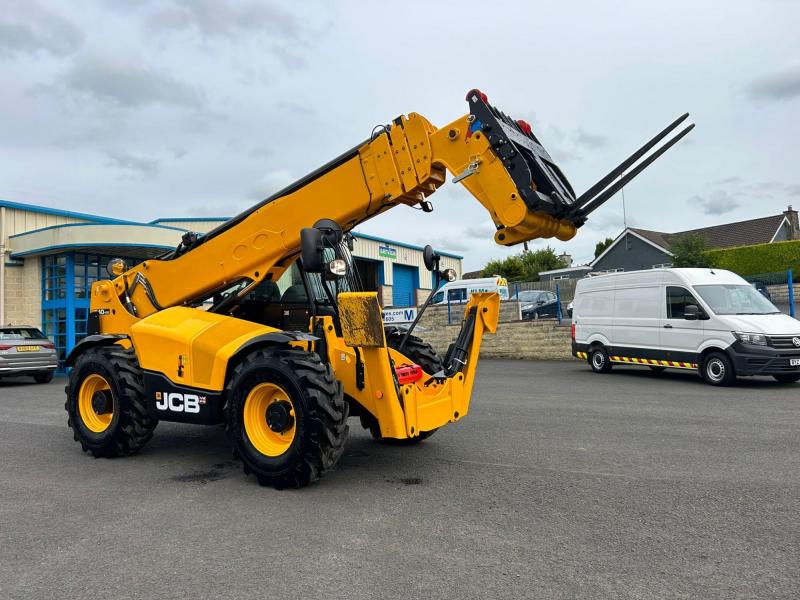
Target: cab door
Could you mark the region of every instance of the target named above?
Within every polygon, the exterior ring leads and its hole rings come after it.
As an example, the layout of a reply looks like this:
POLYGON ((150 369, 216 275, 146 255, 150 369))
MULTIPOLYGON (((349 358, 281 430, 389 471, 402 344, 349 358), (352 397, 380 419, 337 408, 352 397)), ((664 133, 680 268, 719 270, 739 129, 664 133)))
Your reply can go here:
POLYGON ((665 353, 664 360, 696 363, 698 351, 705 337, 704 320, 688 320, 684 318, 685 307, 691 303, 701 308, 700 303, 690 291, 685 287, 677 285, 667 285, 665 289, 664 312, 661 322, 661 347, 665 353))

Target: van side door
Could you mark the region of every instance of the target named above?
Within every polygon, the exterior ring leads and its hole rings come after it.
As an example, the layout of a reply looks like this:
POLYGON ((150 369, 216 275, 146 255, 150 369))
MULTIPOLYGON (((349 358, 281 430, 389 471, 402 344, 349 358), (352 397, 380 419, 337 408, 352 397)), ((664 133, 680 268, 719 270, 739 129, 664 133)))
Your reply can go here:
POLYGON ((613 345, 616 352, 623 356, 639 358, 654 358, 651 354, 660 348, 660 325, 663 301, 661 293, 663 288, 657 284, 641 284, 634 286, 618 287, 615 294, 613 320, 613 345))
POLYGON ((685 320, 684 315, 685 307, 690 304, 700 307, 701 305, 691 292, 685 287, 677 285, 667 285, 665 289, 664 306, 664 317, 661 322, 661 344, 667 355, 663 359, 682 362, 697 363, 698 350, 705 338, 704 325, 704 320, 685 320))

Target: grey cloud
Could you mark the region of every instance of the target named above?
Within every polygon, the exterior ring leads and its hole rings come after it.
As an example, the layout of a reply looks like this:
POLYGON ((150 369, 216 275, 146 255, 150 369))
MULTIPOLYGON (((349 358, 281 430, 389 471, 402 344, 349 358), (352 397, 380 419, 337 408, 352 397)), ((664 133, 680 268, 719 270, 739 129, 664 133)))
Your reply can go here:
POLYGON ((594 150, 602 148, 608 145, 608 138, 604 136, 589 133, 581 129, 577 129, 573 135, 574 142, 579 146, 582 146, 589 149, 594 150))
POLYGON ((287 186, 294 181, 288 170, 282 169, 267 173, 257 182, 252 186, 248 194, 249 197, 259 200, 265 198, 287 186))
POLYGON ((725 185, 737 183, 741 183, 742 181, 741 177, 735 176, 731 176, 733 177, 728 177, 711 183, 710 185, 714 186, 721 185, 725 185))
POLYGON ((62 84, 70 91, 91 97, 99 101, 116 106, 129 107, 137 107, 150 104, 162 104, 193 107, 200 107, 203 99, 200 90, 178 80, 169 74, 140 64, 138 60, 125 61, 97 55, 80 57, 62 79, 62 84))
POLYGON ((11 56, 43 52, 56 56, 61 56, 74 53, 83 43, 84 35, 77 27, 59 15, 45 9, 35 2, 10 2, 0 2, 0 56, 11 56))
POLYGON ((464 236, 468 238, 485 239, 493 239, 494 235, 496 231, 496 227, 491 223, 482 224, 468 227, 464 230, 464 236))
POLYGON ((155 28, 180 30, 193 28, 203 35, 211 37, 222 37, 233 38, 242 31, 261 32, 290 39, 297 37, 302 25, 298 18, 273 2, 235 2, 225 3, 212 0, 173 0, 170 5, 151 15, 148 23, 155 28))
POLYGON ((722 215, 733 211, 741 206, 741 202, 724 190, 716 190, 705 196, 696 195, 689 199, 689 203, 699 205, 707 215, 722 215))
POLYGON ((766 100, 779 101, 791 99, 800 95, 800 63, 790 66, 780 71, 755 79, 748 84, 747 91, 750 97, 757 100, 766 100))
POLYGON ((159 161, 151 157, 134 155, 124 151, 118 151, 113 150, 105 152, 109 160, 108 164, 113 167, 126 171, 136 173, 148 178, 152 178, 159 173, 159 161))

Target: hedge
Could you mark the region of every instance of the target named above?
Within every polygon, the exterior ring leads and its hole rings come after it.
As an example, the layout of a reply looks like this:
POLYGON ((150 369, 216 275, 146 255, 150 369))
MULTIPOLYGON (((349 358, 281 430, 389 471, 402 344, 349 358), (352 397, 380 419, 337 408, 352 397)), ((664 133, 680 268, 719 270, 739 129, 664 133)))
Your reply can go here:
POLYGON ((746 276, 769 272, 784 271, 792 268, 795 274, 800 272, 800 240, 793 240, 766 244, 709 250, 705 252, 711 259, 715 267, 732 271, 742 276, 746 276))

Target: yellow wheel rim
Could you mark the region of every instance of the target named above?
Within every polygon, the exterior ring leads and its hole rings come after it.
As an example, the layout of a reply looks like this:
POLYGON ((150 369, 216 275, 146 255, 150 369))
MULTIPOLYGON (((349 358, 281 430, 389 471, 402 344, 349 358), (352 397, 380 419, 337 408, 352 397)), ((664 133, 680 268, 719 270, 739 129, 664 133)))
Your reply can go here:
POLYGON ((78 396, 78 410, 83 424, 91 431, 97 433, 102 433, 110 426, 113 416, 113 412, 96 412, 96 407, 93 403, 94 396, 98 392, 105 392, 110 395, 111 389, 109 384, 104 377, 98 374, 91 374, 85 378, 80 388, 78 396))
POLYGON ((296 435, 296 418, 294 406, 288 394, 278 385, 271 383, 263 383, 255 386, 248 395, 245 401, 243 415, 245 432, 252 445, 261 453, 267 456, 274 457, 280 456, 289 449, 296 435), (270 409, 272 413, 272 428, 268 419, 270 409))

